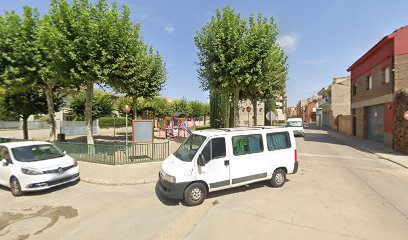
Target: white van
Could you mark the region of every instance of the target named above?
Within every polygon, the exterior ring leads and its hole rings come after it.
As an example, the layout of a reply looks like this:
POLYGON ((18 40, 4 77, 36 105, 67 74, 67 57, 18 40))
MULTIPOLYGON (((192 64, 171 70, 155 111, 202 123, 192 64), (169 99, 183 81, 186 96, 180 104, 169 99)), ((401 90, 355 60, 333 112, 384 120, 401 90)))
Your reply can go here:
POLYGON ((287 128, 265 128, 209 129, 195 132, 183 142, 176 152, 163 161, 159 175, 158 186, 162 193, 169 198, 176 199, 184 199, 187 204, 192 206, 201 204, 206 197, 207 193, 260 181, 269 180, 274 187, 280 187, 284 185, 286 178, 286 174, 296 173, 298 168, 296 144, 292 130, 287 128))
POLYGON ((11 188, 11 193, 15 196, 20 196, 27 191, 35 191, 42 190, 79 180, 79 167, 77 161, 64 153, 54 145, 48 142, 36 141, 24 141, 22 142, 12 142, 0 144, 0 185, 11 188))
POLYGON ((295 136, 300 136, 304 137, 304 130, 302 118, 288 118, 286 127, 291 128, 293 131, 295 136))

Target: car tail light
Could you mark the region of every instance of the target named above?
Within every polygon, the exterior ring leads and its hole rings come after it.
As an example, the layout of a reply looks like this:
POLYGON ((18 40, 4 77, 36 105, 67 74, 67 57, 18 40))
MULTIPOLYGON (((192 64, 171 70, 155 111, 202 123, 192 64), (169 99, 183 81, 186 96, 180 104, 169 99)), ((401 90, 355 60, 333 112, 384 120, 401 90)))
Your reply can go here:
POLYGON ((295 149, 294 152, 295 162, 298 162, 298 158, 297 149, 295 149))

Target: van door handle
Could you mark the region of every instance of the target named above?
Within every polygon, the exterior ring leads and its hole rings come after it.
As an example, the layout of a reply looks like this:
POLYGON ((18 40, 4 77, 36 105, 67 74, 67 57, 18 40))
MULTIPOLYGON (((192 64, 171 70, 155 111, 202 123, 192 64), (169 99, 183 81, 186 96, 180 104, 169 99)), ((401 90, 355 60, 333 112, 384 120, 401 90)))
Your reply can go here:
POLYGON ((229 160, 225 160, 224 163, 225 166, 229 166, 229 160))

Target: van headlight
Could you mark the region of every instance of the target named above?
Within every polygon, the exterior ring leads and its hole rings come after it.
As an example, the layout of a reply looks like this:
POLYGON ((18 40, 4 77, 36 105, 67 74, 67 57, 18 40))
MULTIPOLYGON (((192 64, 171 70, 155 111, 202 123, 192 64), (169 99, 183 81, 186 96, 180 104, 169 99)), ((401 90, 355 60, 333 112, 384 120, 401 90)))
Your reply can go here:
POLYGON ((177 177, 173 176, 166 174, 164 178, 164 180, 165 180, 172 183, 176 183, 176 178, 177 177))
POLYGON ((44 173, 40 170, 33 168, 23 168, 21 169, 24 174, 31 175, 39 175, 44 173))

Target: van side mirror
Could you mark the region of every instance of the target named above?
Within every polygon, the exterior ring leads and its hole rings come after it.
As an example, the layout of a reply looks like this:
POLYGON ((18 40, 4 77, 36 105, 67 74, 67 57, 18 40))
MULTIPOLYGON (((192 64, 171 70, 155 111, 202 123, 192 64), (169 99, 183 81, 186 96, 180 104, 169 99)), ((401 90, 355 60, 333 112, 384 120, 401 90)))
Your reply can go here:
POLYGON ((205 162, 204 157, 201 153, 198 157, 198 160, 197 161, 199 166, 205 166, 205 162))

